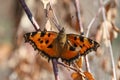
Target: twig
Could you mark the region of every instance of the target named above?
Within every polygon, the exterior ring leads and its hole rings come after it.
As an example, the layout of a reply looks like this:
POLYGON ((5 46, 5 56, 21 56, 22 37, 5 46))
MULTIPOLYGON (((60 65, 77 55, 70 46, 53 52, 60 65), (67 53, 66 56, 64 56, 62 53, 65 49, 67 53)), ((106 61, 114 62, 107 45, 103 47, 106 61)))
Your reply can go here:
MULTIPOLYGON (((92 26, 92 25, 98 16, 101 11, 101 9, 100 7, 97 13, 93 19, 91 21, 88 26, 87 33, 86 32, 86 37, 90 36, 89 35, 89 32, 92 26)), ((85 62, 87 63, 85 63, 88 70, 90 73, 89 62, 88 64, 88 59, 87 55, 83 58, 85 58, 85 62)))
POLYGON ((61 27, 56 15, 55 12, 53 5, 53 0, 50 0, 50 5, 53 13, 53 17, 54 16, 52 21, 58 25, 56 26, 59 31, 63 30, 62 29, 62 27, 61 27))
MULTIPOLYGON (((78 73, 81 74, 85 79, 85 75, 83 74, 83 70, 82 72, 79 68, 74 68, 68 65, 58 62, 58 64, 68 68, 76 72, 80 72, 78 73)), ((75 63, 74 65, 77 67, 77 65, 75 63)))
POLYGON ((52 59, 53 69, 55 77, 55 80, 60 80, 58 73, 58 69, 57 65, 58 63, 56 59, 52 59))
POLYGON ((22 7, 26 13, 29 19, 33 25, 35 29, 36 30, 40 30, 40 26, 37 24, 37 22, 34 17, 33 17, 31 12, 25 2, 25 0, 19 0, 20 3, 22 7))
MULTIPOLYGON (((109 47, 110 49, 110 55, 112 63, 112 68, 114 80, 117 80, 116 75, 115 65, 113 55, 112 46, 110 41, 107 37, 109 47)), ((100 2, 102 9, 103 20, 106 21, 105 9, 103 4, 103 0, 100 0, 100 2)), ((105 22, 104 26, 106 31, 107 36, 110 37, 107 27, 107 24, 105 22)))
POLYGON ((88 26, 87 33, 86 32, 86 37, 90 36, 89 35, 89 32, 93 24, 100 13, 101 12, 101 8, 99 8, 99 9, 95 16, 91 21, 88 26))
POLYGON ((75 0, 76 7, 77 13, 77 19, 78 17, 80 31, 82 35, 84 34, 83 25, 82 26, 81 15, 80 8, 80 4, 79 0, 75 0))

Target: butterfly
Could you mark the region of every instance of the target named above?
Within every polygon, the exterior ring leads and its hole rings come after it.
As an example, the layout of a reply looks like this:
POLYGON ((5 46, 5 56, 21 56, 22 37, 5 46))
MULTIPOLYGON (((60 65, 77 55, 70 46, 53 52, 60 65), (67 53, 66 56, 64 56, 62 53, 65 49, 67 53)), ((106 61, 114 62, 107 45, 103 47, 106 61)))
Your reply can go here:
POLYGON ((65 61, 69 63, 72 62, 78 58, 79 58, 79 56, 88 54, 91 51, 96 51, 99 46, 101 46, 97 42, 92 40, 92 39, 87 38, 81 35, 75 34, 65 34, 65 32, 64 27, 59 33, 52 31, 39 31, 28 33, 27 32, 24 36, 25 40, 25 42, 29 42, 33 47, 36 50, 40 51, 41 53, 42 54, 48 57, 48 59, 57 59, 61 58, 63 62, 64 61, 65 61))

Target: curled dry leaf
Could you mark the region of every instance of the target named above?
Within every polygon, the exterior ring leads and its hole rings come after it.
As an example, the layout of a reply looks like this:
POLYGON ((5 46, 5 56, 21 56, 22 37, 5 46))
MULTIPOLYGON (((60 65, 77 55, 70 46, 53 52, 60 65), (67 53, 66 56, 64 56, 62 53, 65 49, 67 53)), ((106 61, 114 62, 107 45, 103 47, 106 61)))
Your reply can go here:
POLYGON ((92 74, 88 72, 84 72, 84 74, 88 80, 95 80, 92 74))
POLYGON ((102 61, 102 64, 101 65, 102 69, 106 72, 111 73, 111 65, 110 67, 111 63, 110 65, 110 60, 106 55, 102 61))
POLYGON ((108 21, 113 22, 114 24, 115 20, 115 19, 117 15, 117 5, 115 1, 116 0, 112 0, 108 2, 105 7, 106 13, 107 17, 106 15, 108 21))
POLYGON ((88 80, 95 80, 92 74, 88 72, 83 72, 83 74, 81 74, 77 72, 73 73, 72 72, 71 78, 72 76, 73 80, 85 80, 85 78, 88 80))
POLYGON ((85 78, 80 74, 76 72, 74 73, 72 73, 71 78, 72 76, 73 80, 85 80, 85 78))
POLYGON ((103 22, 100 24, 100 25, 96 35, 96 39, 99 43, 100 42, 103 40, 106 46, 108 46, 108 41, 106 41, 110 39, 111 41, 116 38, 117 38, 118 33, 120 30, 112 23, 107 20, 103 22), (106 34, 106 32, 108 29, 108 34, 106 34), (106 31, 106 29, 107 29, 107 30, 106 31))
POLYGON ((76 63, 79 68, 82 68, 83 57, 80 57, 77 61, 76 59, 76 63))

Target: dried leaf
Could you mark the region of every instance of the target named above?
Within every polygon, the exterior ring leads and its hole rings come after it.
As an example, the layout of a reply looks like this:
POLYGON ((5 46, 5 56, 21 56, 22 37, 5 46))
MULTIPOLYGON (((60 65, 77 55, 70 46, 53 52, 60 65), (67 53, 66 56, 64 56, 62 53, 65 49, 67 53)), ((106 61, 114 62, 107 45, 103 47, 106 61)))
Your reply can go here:
POLYGON ((80 68, 82 68, 83 57, 80 57, 76 62, 77 66, 80 68))
POLYGON ((73 80, 85 80, 85 78, 81 75, 79 73, 75 72, 76 73, 72 73, 71 78, 72 76, 73 80))
POLYGON ((84 74, 88 80, 95 80, 92 74, 88 72, 84 72, 84 74))

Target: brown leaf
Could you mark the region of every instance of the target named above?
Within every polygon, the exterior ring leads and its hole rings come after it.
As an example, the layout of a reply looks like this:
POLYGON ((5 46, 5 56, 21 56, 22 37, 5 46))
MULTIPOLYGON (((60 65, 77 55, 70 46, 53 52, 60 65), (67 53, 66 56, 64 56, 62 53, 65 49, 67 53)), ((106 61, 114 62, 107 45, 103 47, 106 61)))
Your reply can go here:
POLYGON ((82 68, 83 57, 80 57, 76 62, 77 66, 80 68, 82 68))
POLYGON ((88 80, 95 80, 92 74, 88 72, 84 72, 84 74, 88 80))
POLYGON ((72 73, 71 78, 72 76, 73 80, 85 80, 85 78, 80 74, 76 72, 74 73, 72 73))

